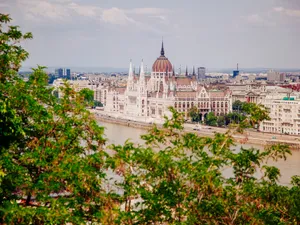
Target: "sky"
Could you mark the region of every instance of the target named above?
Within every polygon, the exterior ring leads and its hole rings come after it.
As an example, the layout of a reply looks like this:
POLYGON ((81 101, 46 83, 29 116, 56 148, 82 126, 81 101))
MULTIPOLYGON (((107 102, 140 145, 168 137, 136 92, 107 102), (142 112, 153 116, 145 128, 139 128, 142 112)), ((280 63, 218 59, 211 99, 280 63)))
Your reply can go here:
POLYGON ((300 68, 300 0, 172 0, 20 0, 0 0, 0 13, 10 13, 14 25, 19 25, 24 32, 29 31, 33 33, 34 39, 21 43, 30 54, 29 58, 23 65, 27 67, 39 65, 73 67, 103 67, 128 68, 130 59, 136 65, 140 64, 142 59, 149 69, 160 54, 161 42, 163 37, 165 49, 165 54, 176 68, 188 66, 189 68, 201 66, 208 68, 233 68, 238 62, 241 68, 300 68))

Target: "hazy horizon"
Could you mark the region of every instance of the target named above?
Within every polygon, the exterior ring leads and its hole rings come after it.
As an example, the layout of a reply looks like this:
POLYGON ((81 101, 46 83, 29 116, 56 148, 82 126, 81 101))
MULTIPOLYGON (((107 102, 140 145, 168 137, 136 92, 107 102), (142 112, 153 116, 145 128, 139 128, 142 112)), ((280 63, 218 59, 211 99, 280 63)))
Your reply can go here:
MULTIPOLYGON (((128 72, 128 68, 106 67, 82 67, 76 66, 78 67, 58 66, 51 66, 46 68, 46 71, 50 73, 54 73, 56 68, 66 68, 71 69, 71 72, 78 72, 89 73, 87 72, 96 73, 126 73, 128 72)), ((243 73, 262 73, 266 72, 271 69, 274 69, 275 71, 282 72, 299 72, 300 74, 300 68, 240 68, 240 72, 243 73)), ((217 72, 224 73, 233 73, 231 72, 237 68, 206 68, 206 72, 209 73, 217 72)), ((21 67, 20 72, 30 72, 32 68, 36 68, 34 67, 21 67)), ((177 73, 179 72, 179 68, 176 68, 175 72, 177 73)), ((184 73, 186 68, 182 68, 182 73, 184 73)), ((189 68, 189 73, 192 73, 192 68, 189 68)), ((136 66, 136 73, 139 69, 138 66, 137 68, 136 66)), ((145 72, 151 72, 149 69, 145 72)))

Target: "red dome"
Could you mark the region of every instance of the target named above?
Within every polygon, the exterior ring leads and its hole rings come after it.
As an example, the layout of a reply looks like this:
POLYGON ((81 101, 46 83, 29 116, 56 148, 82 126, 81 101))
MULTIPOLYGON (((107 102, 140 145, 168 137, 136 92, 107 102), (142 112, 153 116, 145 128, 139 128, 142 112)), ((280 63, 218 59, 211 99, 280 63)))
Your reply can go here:
POLYGON ((152 71, 155 72, 166 72, 168 69, 168 72, 172 72, 172 65, 168 59, 164 56, 160 56, 154 63, 152 67, 152 71))
POLYGON ((155 72, 164 72, 169 71, 167 72, 172 72, 172 65, 168 59, 168 58, 165 57, 164 52, 164 47, 162 42, 161 55, 158 59, 157 57, 157 59, 154 63, 152 67, 152 71, 155 72))

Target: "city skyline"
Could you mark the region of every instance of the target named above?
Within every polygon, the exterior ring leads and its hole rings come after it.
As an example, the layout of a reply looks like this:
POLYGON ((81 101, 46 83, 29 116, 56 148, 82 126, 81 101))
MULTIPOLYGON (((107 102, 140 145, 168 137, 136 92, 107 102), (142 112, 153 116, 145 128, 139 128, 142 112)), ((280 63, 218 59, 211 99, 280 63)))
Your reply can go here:
POLYGON ((25 41, 24 45, 30 54, 30 58, 24 63, 24 67, 31 67, 38 64, 52 67, 56 66, 77 67, 104 67, 127 68, 130 57, 137 65, 142 59, 150 64, 157 56, 160 50, 161 40, 163 36, 166 54, 176 67, 188 65, 190 69, 194 65, 209 68, 234 68, 237 62, 244 68, 299 68, 297 54, 300 50, 300 46, 296 43, 300 36, 300 3, 296 0, 267 0, 263 2, 256 0, 250 2, 233 0, 221 2, 215 0, 211 1, 193 1, 179 2, 167 1, 161 2, 155 0, 147 3, 138 1, 119 1, 101 2, 93 0, 78 1, 72 0, 3 0, 0 4, 1 11, 11 14, 14 24, 21 26, 23 31, 31 31, 35 37, 32 41, 25 41))

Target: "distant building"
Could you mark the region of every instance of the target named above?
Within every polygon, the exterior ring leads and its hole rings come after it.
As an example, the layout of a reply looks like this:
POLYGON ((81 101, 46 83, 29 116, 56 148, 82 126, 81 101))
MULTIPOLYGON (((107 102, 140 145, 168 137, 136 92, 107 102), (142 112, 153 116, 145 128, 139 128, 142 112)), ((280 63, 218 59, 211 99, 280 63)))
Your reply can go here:
POLYGON ((55 69, 55 76, 58 77, 62 78, 63 77, 69 79, 71 78, 71 70, 68 68, 57 68, 59 69, 55 69))
POLYGON ((227 86, 232 92, 232 102, 234 102, 238 100, 242 102, 249 102, 259 104, 263 104, 264 100, 264 99, 275 96, 277 98, 276 99, 285 97, 286 96, 292 93, 292 89, 271 85, 267 85, 263 83, 259 83, 255 82, 254 83, 248 84, 237 84, 227 85, 227 86))
POLYGON ((233 73, 233 78, 237 77, 239 75, 239 71, 238 70, 234 70, 233 73))
POLYGON ((286 78, 284 73, 280 73, 276 71, 272 70, 269 70, 267 74, 267 80, 271 82, 283 82, 285 79, 286 78))
POLYGON ((237 69, 233 71, 233 78, 237 77, 239 74, 238 63, 237 65, 237 69))
POLYGON ((66 73, 67 79, 71 79, 71 70, 70 69, 66 69, 66 73))
POLYGON ((197 79, 198 81, 202 79, 205 79, 206 73, 206 68, 204 67, 198 67, 198 74, 197 79))
POLYGON ((63 77, 63 70, 64 72, 63 68, 57 68, 59 69, 55 69, 55 75, 58 77, 63 77))

